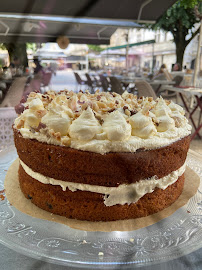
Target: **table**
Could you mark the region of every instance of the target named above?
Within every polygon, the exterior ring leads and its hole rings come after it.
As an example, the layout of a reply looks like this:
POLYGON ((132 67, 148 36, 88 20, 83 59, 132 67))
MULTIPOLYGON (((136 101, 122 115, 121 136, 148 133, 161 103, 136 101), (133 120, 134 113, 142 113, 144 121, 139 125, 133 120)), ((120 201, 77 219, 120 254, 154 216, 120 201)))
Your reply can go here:
MULTIPOLYGON (((164 85, 164 86, 167 85, 173 85, 177 83, 175 81, 161 80, 155 80, 150 82, 148 82, 152 85, 159 85, 155 92, 156 92, 156 95, 158 95, 161 87, 164 85)), ((166 89, 167 91, 167 86, 166 89)))
POLYGON ((201 137, 199 133, 202 127, 201 119, 202 109, 202 89, 190 87, 178 87, 168 86, 167 89, 178 93, 188 114, 189 114, 189 118, 193 125, 195 130, 194 134, 191 136, 191 140, 195 138, 195 136, 198 136, 201 140, 201 137), (197 102, 194 108, 191 110, 187 104, 185 100, 183 95, 188 95, 196 98, 196 102, 197 102), (199 117, 197 126, 193 118, 193 115, 199 107, 200 110, 199 117))

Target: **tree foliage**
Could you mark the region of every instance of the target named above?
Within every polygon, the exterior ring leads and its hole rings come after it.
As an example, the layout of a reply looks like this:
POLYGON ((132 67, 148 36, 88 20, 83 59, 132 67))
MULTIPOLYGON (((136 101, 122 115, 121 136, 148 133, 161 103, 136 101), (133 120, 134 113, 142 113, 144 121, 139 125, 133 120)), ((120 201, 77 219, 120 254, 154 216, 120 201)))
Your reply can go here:
POLYGON ((31 49, 34 53, 35 52, 37 51, 37 47, 36 43, 26 43, 26 44, 27 49, 31 49))
POLYGON ((199 5, 200 4, 200 0, 181 0, 180 3, 180 5, 186 9, 189 8, 193 9, 194 7, 199 5))
POLYGON ((95 52, 100 52, 104 50, 105 49, 98 45, 88 45, 89 50, 95 52))
POLYGON ((199 5, 201 1, 199 0, 179 0, 161 16, 159 20, 153 25, 150 27, 154 30, 161 29, 167 32, 171 32, 173 35, 174 41, 176 45, 176 50, 177 62, 182 65, 184 52, 186 47, 189 43, 196 35, 199 31, 199 29, 195 29, 196 23, 200 22, 200 19, 196 16, 195 9, 196 5, 200 6, 199 5), (190 35, 189 37, 188 39, 188 35, 190 35))

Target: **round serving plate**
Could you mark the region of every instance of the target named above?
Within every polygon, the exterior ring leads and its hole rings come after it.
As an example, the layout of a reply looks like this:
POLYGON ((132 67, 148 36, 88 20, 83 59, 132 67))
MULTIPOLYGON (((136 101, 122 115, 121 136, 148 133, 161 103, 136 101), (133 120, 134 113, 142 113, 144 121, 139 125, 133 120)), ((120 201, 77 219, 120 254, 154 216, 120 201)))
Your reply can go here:
MULTIPOLYGON (((91 269, 113 269, 121 266, 125 269, 134 266, 143 266, 163 262, 180 257, 196 250, 202 246, 202 180, 196 195, 189 200, 188 204, 178 210, 171 216, 153 225, 135 231, 123 232, 118 231, 110 232, 90 232, 73 229, 61 224, 31 217, 19 211, 10 205, 3 192, 6 172, 17 156, 14 146, 0 152, 0 196, 0 214, 0 242, 6 246, 25 255, 42 260, 58 264, 91 269)), ((202 170, 200 162, 195 155, 189 154, 187 160, 188 165, 192 169, 202 178, 202 170)))

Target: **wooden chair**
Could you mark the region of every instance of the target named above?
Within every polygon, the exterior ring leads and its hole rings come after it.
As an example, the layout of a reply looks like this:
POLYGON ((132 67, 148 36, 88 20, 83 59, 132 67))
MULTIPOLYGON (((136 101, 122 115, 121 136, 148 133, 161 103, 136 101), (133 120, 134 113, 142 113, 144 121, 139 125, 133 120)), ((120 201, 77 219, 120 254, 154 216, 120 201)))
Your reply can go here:
POLYGON ((96 86, 96 82, 92 80, 89 74, 87 72, 85 75, 87 79, 87 81, 86 81, 88 86, 90 87, 92 93, 94 93, 94 89, 96 86))
MULTIPOLYGON (((81 79, 80 75, 76 72, 74 72, 74 74, 76 81, 79 87, 79 84, 81 86, 88 85, 87 81, 81 79)), ((78 91, 78 88, 77 89, 78 91)))
POLYGON ((109 83, 106 77, 102 75, 99 75, 101 84, 103 91, 107 92, 112 90, 111 89, 111 88, 109 83))
POLYGON ((115 77, 110 77, 111 89, 112 92, 115 92, 121 95, 123 94, 124 90, 123 90, 121 82, 115 77))
POLYGON ((138 96, 141 97, 141 96, 148 97, 153 97, 155 100, 157 97, 157 96, 150 84, 147 82, 142 80, 140 81, 135 81, 135 85, 138 91, 138 96))
MULTIPOLYGON (((176 98, 176 102, 177 100, 177 94, 176 92, 164 89, 164 90, 161 91, 160 94, 163 98, 168 99, 172 98, 176 98)), ((183 76, 178 75, 176 76, 171 80, 175 82, 175 83, 176 84, 172 85, 176 87, 180 85, 183 79, 183 76)))
POLYGON ((42 77, 41 84, 41 92, 43 93, 48 90, 49 90, 49 86, 51 81, 52 76, 52 72, 50 71, 46 72, 44 72, 42 77))
MULTIPOLYGON (((95 85, 97 85, 94 87, 99 88, 103 87, 102 86, 102 84, 100 80, 96 78, 98 77, 98 75, 93 75, 90 77, 93 77, 95 85)), ((100 78, 101 77, 99 77, 99 78, 100 78)))

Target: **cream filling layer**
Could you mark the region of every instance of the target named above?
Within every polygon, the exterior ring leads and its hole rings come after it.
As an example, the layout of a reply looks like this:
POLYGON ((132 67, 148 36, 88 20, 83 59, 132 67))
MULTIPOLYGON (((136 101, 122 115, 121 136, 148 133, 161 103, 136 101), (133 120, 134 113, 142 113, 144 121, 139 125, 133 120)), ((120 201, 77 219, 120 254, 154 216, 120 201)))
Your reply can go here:
POLYGON ((27 174, 33 178, 44 184, 48 184, 57 185, 61 186, 64 192, 67 188, 73 192, 77 191, 76 190, 93 192, 103 194, 104 196, 104 204, 107 206, 111 206, 119 204, 121 205, 134 203, 136 202, 147 193, 152 193, 156 187, 165 190, 169 186, 176 182, 179 177, 183 174, 186 168, 186 164, 185 164, 177 170, 172 172, 170 174, 159 179, 155 175, 149 179, 141 180, 135 183, 131 184, 123 184, 116 187, 109 187, 94 185, 85 184, 69 182, 64 181, 45 176, 39 173, 35 172, 27 166, 24 162, 20 160, 20 163, 27 174))
MULTIPOLYGON (((176 128, 163 132, 159 132, 155 135, 149 138, 145 139, 135 136, 131 136, 128 140, 122 141, 111 141, 107 139, 100 140, 94 139, 87 141, 82 141, 74 139, 71 139, 70 147, 74 149, 93 152, 103 154, 110 152, 136 152, 136 150, 141 148, 148 149, 155 149, 167 146, 191 134, 191 126, 188 124, 186 124, 182 127, 176 128)), ((32 133, 28 128, 21 128, 19 130, 24 139, 35 139, 41 142, 44 142, 48 144, 60 145, 64 146, 61 142, 52 137, 48 138, 46 135, 39 132, 32 133)))

